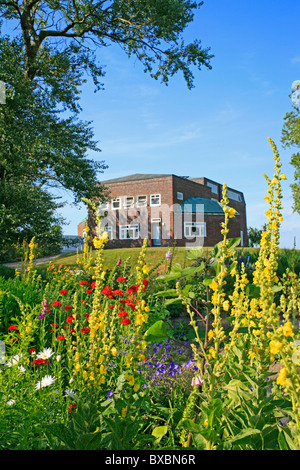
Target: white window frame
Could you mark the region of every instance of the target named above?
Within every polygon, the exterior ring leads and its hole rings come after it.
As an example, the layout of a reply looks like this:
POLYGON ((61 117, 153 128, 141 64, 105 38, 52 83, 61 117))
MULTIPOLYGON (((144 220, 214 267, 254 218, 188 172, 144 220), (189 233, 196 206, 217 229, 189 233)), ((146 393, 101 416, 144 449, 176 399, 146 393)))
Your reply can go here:
POLYGON ((136 201, 136 207, 147 207, 147 195, 138 195, 136 201), (144 202, 140 202, 139 199, 140 198, 145 198, 144 202))
POLYGON ((108 235, 109 238, 107 239, 112 240, 114 239, 113 234, 113 227, 108 225, 104 227, 104 230, 107 231, 108 235))
POLYGON ((150 197, 150 206, 160 206, 161 204, 161 194, 151 194, 150 197), (153 198, 156 198, 160 201, 157 203, 153 203, 153 198))
POLYGON ((215 184, 210 182, 206 182, 208 183, 206 185, 210 188, 212 193, 217 194, 218 194, 218 185, 215 184))
POLYGON ((104 203, 100 203, 98 207, 99 211, 104 212, 104 211, 108 211, 109 209, 109 203, 107 202, 102 202, 104 203))
POLYGON ((111 208, 112 210, 116 210, 121 209, 121 198, 119 197, 115 198, 112 198, 111 201, 111 208), (117 201, 119 205, 117 206, 119 207, 114 207, 114 205, 117 201))
POLYGON ((184 225, 184 237, 186 238, 205 237, 206 237, 206 223, 204 222, 185 222, 184 225), (195 228, 195 229, 199 228, 199 230, 198 234, 193 232, 192 229, 195 228))
POLYGON ((179 200, 183 200, 183 193, 181 192, 177 192, 177 199, 179 200))
POLYGON ((139 232, 140 232, 139 228, 139 224, 131 224, 129 225, 120 225, 119 228, 119 236, 120 240, 137 239, 139 238, 139 232), (132 230, 136 229, 138 231, 132 234, 134 236, 128 236, 129 233, 128 230, 132 230))
POLYGON ((132 196, 124 196, 123 199, 123 208, 129 209, 127 208, 133 208, 134 206, 134 197, 132 196), (130 201, 132 202, 129 202, 130 201))
POLYGON ((228 190, 228 195, 227 193, 228 198, 239 202, 242 202, 242 198, 241 194, 229 189, 228 190))

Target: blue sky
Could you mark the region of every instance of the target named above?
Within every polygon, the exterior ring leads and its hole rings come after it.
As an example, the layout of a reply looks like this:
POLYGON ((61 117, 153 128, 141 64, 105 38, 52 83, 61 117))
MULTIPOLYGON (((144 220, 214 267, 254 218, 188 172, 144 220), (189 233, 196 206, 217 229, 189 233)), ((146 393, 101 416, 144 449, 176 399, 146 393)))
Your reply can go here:
MULTIPOLYGON (((201 40, 203 47, 211 47, 211 52, 215 57, 211 60, 212 70, 195 71, 195 88, 189 91, 180 73, 171 79, 168 86, 150 78, 134 58, 128 59, 119 47, 113 46, 99 51, 99 61, 106 65, 105 90, 94 94, 92 85, 88 83, 82 93, 82 119, 93 121, 95 136, 102 151, 90 157, 106 161, 109 167, 99 178, 103 180, 138 173, 171 173, 181 176, 205 176, 221 183, 226 182, 228 186, 243 191, 247 206, 247 226, 261 228, 265 221, 266 204, 264 198, 267 189, 263 173, 273 176, 273 153, 266 137, 272 137, 281 154, 282 168, 288 179, 283 182, 283 217, 280 246, 291 248, 296 235, 296 246, 300 248, 300 216, 292 212, 292 194, 289 186, 293 181, 293 168, 289 163, 292 149, 284 150, 280 142, 284 116, 291 108, 291 84, 300 78, 300 0, 206 0, 201 8, 196 12, 194 21, 186 31, 185 40, 190 42, 197 38, 201 40)), ((86 217, 85 209, 68 206, 61 212, 70 222, 64 229, 65 234, 76 234, 78 223, 86 217)))

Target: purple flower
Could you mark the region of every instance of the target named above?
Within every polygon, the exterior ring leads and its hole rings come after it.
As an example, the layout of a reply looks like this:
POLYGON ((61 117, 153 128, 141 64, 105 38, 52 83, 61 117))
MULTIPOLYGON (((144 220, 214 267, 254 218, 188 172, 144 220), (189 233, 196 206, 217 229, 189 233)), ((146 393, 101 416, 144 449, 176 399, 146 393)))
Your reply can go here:
POLYGON ((203 385, 203 381, 200 376, 197 376, 193 378, 191 384, 192 386, 196 386, 198 387, 203 385))
POLYGON ((169 250, 166 254, 166 257, 167 261, 170 261, 172 257, 172 252, 169 248, 169 250))
POLYGON ((42 321, 46 316, 49 311, 50 311, 47 298, 41 304, 42 307, 38 316, 38 320, 42 321))
POLYGON ((121 262, 121 258, 120 257, 117 263, 118 266, 120 266, 121 262))

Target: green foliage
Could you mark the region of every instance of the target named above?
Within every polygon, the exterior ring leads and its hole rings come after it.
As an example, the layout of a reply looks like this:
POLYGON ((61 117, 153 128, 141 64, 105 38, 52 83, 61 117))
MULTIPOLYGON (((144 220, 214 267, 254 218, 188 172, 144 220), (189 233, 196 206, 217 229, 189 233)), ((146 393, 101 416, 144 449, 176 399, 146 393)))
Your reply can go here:
POLYGON ((292 154, 290 163, 294 168, 294 182, 289 186, 291 186, 294 202, 294 211, 300 213, 300 154, 297 150, 300 146, 300 107, 299 92, 300 86, 298 81, 295 85, 294 91, 290 97, 293 98, 295 95, 297 98, 296 100, 292 99, 292 110, 287 113, 284 118, 284 125, 283 125, 281 142, 285 148, 291 148, 295 149, 295 152, 292 154))

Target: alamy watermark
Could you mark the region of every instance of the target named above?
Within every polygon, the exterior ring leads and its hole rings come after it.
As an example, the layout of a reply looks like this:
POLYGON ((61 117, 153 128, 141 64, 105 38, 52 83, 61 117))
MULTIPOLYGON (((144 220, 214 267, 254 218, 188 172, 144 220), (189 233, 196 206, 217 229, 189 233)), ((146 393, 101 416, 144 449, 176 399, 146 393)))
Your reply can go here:
POLYGON ((5 364, 5 358, 6 352, 5 343, 2 341, 0 341, 0 364, 5 364))
POLYGON ((0 104, 6 104, 6 99, 5 84, 4 82, 0 80, 0 104))
POLYGON ((291 95, 292 101, 294 105, 299 107, 300 110, 300 80, 295 80, 292 84, 292 90, 294 90, 291 95))
POLYGON ((151 239, 159 244, 163 241, 173 239, 180 240, 184 239, 186 247, 190 248, 203 246, 206 233, 206 224, 204 220, 204 204, 197 204, 195 208, 190 204, 184 204, 184 211, 179 203, 171 206, 163 204, 158 207, 151 207, 149 211, 147 207, 126 209, 121 211, 112 210, 107 212, 100 210, 99 214, 102 218, 100 223, 97 228, 97 234, 100 235, 103 230, 107 231, 111 240, 124 240, 151 239))

